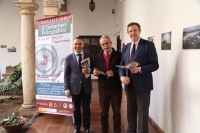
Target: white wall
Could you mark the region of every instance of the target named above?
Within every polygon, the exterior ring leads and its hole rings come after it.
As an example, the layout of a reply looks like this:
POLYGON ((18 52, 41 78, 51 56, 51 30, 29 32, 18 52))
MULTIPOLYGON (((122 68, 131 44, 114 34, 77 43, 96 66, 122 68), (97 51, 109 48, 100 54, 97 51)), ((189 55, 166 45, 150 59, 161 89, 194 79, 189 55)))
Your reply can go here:
POLYGON ((1 0, 0 3, 0 19, 1 17, 0 26, 0 45, 7 45, 7 47, 7 48, 3 48, 0 48, 0 55, 1 69, 1 73, 5 73, 5 70, 6 66, 12 65, 10 66, 17 65, 20 61, 20 39, 20 17, 18 7, 17 9, 13 2, 14 1, 1 0), (17 52, 9 52, 8 54, 7 49, 9 47, 11 47, 14 46, 17 48, 17 52))
POLYGON ((154 83, 154 89, 151 94, 150 115, 157 124, 167 133, 200 133, 199 122, 200 118, 200 114, 198 113, 200 109, 200 81, 199 83, 200 75, 200 50, 182 50, 182 44, 183 28, 198 25, 200 24, 200 19, 199 15, 200 11, 200 0, 175 0, 153 0, 149 1, 145 0, 125 0, 125 4, 121 3, 119 4, 118 0, 116 2, 117 13, 116 20, 116 24, 120 28, 116 28, 116 32, 121 30, 122 38, 122 42, 129 42, 130 40, 126 32, 126 27, 128 23, 133 22, 140 22, 142 29, 141 37, 145 39, 151 36, 155 36, 154 42, 157 50, 159 61, 160 68, 155 72, 153 73, 154 83), (171 50, 161 50, 161 34, 170 31, 172 32, 172 38, 171 42, 172 46, 171 50))
POLYGON ((116 8, 115 7, 115 0, 95 0, 95 9, 92 13, 89 8, 89 4, 91 0, 67 0, 67 12, 73 14, 73 28, 74 28, 73 32, 73 36, 75 37, 84 35, 88 36, 92 35, 107 35, 111 37, 113 43, 113 47, 116 48, 115 26, 115 14, 112 14, 112 9, 116 8))
MULTIPOLYGON (((1 68, 1 72, 2 74, 6 72, 6 66, 14 66, 21 62, 21 19, 20 10, 19 8, 15 6, 14 1, 18 1, 16 0, 0 0, 0 19, 1 17, 0 26, 0 45, 7 45, 7 47, 7 48, 6 48, 0 48, 0 56, 1 68), (7 49, 9 47, 11 47, 14 46, 17 48, 17 52, 7 52, 7 49)), ((36 11, 35 12, 35 20, 42 18, 43 18, 42 11, 42 5, 41 7, 42 1, 40 0, 36 0, 36 3, 40 5, 39 9, 36 11)))

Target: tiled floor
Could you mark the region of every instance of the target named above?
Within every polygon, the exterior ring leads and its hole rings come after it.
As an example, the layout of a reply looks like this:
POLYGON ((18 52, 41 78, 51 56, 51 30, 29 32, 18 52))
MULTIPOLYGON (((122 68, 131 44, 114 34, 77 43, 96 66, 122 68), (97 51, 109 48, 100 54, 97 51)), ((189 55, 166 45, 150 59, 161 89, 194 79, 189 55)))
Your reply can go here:
MULTIPOLYGON (((29 129, 27 133, 73 133, 74 129, 72 119, 72 117, 66 116, 57 115, 47 114, 43 114, 41 115, 40 115, 29 129)), ((97 82, 93 82, 93 89, 91 107, 91 129, 92 133, 100 133, 101 128, 100 119, 100 111, 97 86, 97 82)), ((121 107, 122 125, 121 124, 122 133, 126 133, 125 132, 127 128, 126 111, 126 100, 125 93, 123 93, 123 98, 121 107)), ((113 133, 112 109, 110 109, 109 126, 110 126, 109 133, 113 133)), ((160 133, 158 132, 157 132, 149 123, 149 133, 160 133)), ((81 129, 81 133, 84 133, 84 131, 82 127, 81 129)))

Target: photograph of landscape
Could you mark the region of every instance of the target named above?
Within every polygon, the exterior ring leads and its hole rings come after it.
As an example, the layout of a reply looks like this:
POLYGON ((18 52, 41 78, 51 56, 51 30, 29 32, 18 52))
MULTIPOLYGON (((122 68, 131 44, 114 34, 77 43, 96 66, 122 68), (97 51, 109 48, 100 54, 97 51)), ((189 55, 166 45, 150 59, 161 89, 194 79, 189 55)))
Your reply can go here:
POLYGON ((200 25, 195 25, 197 26, 194 26, 186 28, 183 29, 183 47, 181 48, 186 49, 200 49, 200 25))

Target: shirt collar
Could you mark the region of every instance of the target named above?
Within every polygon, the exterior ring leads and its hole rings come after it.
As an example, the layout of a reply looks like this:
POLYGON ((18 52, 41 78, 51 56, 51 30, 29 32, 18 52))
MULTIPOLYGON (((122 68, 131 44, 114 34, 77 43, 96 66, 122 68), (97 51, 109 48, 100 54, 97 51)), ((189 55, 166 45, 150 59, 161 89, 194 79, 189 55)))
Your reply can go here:
POLYGON ((136 42, 132 42, 132 44, 136 44, 136 46, 138 46, 140 39, 140 37, 136 42))
POLYGON ((83 56, 83 51, 80 52, 82 53, 77 53, 76 51, 74 52, 77 57, 77 54, 82 54, 83 56))
POLYGON ((107 53, 104 51, 104 54, 107 55, 108 54, 111 55, 112 51, 113 51, 111 47, 111 50, 107 53))

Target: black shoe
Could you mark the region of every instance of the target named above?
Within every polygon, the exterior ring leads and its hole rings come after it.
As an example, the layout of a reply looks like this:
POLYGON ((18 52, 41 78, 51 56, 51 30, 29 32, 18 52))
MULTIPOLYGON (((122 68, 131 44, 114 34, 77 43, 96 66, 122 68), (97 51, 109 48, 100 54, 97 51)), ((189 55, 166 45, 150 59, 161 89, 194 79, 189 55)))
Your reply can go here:
POLYGON ((89 129, 84 132, 86 133, 91 133, 89 129))
POLYGON ((74 132, 75 133, 80 133, 80 130, 75 129, 74 132))

